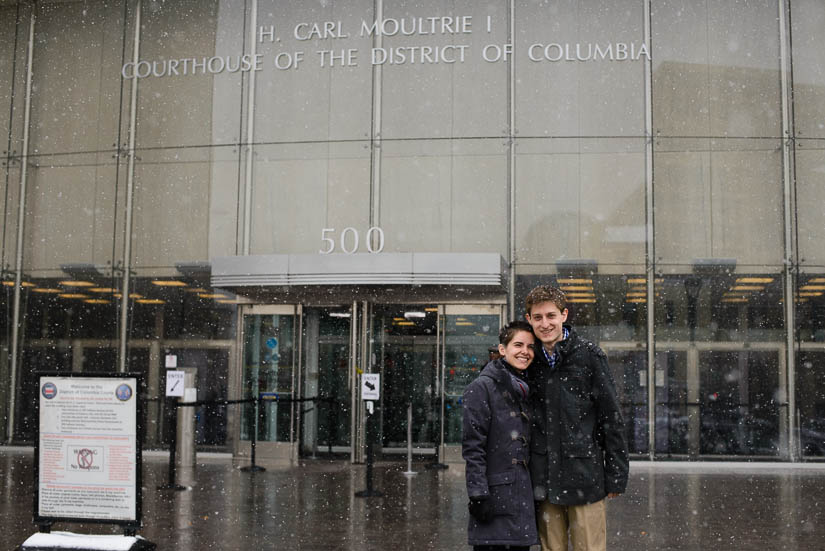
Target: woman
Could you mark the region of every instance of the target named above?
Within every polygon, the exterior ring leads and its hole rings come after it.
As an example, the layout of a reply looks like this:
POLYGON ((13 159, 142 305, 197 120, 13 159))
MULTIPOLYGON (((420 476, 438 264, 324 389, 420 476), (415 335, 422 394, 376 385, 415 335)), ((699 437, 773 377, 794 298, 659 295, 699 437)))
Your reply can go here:
POLYGON ((463 456, 466 462, 466 480, 470 515, 468 531, 468 541, 475 551, 500 550, 527 550, 530 546, 538 543, 532 489, 528 468, 530 416, 528 397, 529 390, 524 372, 533 360, 535 339, 530 325, 524 321, 513 321, 500 330, 498 350, 502 357, 492 361, 485 366, 478 378, 466 387, 463 397, 463 456))

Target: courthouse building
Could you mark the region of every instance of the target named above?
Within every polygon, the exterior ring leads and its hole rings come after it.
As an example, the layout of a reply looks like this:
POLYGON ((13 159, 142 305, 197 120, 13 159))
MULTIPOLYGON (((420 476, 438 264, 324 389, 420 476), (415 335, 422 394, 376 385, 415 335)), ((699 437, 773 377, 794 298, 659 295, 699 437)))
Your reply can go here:
POLYGON ((200 405, 195 418, 199 448, 248 456, 254 431, 259 456, 274 458, 334 456, 362 462, 366 440, 373 436, 385 457, 405 450, 409 407, 415 453, 450 462, 460 457, 461 393, 484 365, 503 322, 524 315, 524 296, 537 283, 557 284, 568 293, 572 324, 607 352, 625 413, 630 450, 636 458, 817 460, 825 456, 825 32, 825 3, 817 0, 126 0, 0 0, 0 178, 2 291, 0 295, 0 436, 6 445, 34 441, 35 372, 139 372, 145 379, 144 447, 165 448, 174 429, 164 388, 167 368, 195 368, 197 399, 211 401, 264 397, 257 416, 252 405, 200 405), (368 432, 360 374, 380 373, 380 394, 368 432))

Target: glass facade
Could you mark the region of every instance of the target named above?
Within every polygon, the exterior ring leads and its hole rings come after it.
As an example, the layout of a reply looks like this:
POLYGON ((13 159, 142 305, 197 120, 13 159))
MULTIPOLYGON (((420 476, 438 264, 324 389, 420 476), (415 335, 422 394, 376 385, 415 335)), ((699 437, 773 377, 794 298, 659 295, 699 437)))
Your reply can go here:
POLYGON ((249 404, 198 407, 198 444, 232 451, 254 431, 263 444, 298 443, 299 453, 340 452, 364 443, 363 413, 352 374, 365 370, 385 373, 379 441, 387 448, 403 446, 406 409, 412 402, 416 445, 428 448, 458 442, 461 391, 495 340, 498 315, 450 314, 449 305, 506 303, 508 316, 522 317, 525 294, 537 283, 556 283, 569 294, 572 324, 607 351, 625 412, 631 452, 648 458, 747 457, 795 460, 825 456, 825 157, 825 6, 819 0, 748 0, 744 2, 687 2, 671 0, 515 1, 364 0, 280 2, 273 0, 72 0, 30 2, 0 1, 0 203, 2 210, 0 321, 0 437, 8 443, 33 440, 34 371, 133 371, 145 374, 146 446, 166 446, 175 427, 163 392, 167 356, 198 370, 198 400, 221 400, 268 395, 256 416, 249 404), (211 259, 255 255, 494 253, 503 258, 504 285, 467 296, 464 287, 361 285, 330 291, 275 284, 245 293, 211 286, 211 259), (426 316, 401 325, 395 319, 420 309, 426 316), (281 308, 257 314, 253 307, 277 305, 281 308))

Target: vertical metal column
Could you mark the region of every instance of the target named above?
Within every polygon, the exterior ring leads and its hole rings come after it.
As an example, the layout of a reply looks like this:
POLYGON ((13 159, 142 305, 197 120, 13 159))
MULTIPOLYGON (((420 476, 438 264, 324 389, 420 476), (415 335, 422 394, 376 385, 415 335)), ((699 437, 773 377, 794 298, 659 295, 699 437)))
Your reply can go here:
MULTIPOLYGON (((247 127, 245 148, 246 154, 244 193, 243 240, 242 247, 243 255, 250 255, 252 195, 253 167, 254 115, 255 111, 255 71, 247 71, 249 86, 247 108, 247 127)), ((251 4, 250 27, 250 45, 249 54, 253 59, 257 52, 257 0, 253 0, 251 4)))
POLYGON ((413 476, 419 474, 412 470, 412 402, 409 401, 407 411, 407 421, 406 425, 407 440, 406 444, 407 452, 407 470, 402 473, 406 476, 413 476))
MULTIPOLYGON (((139 78, 132 78, 131 82, 130 99, 130 116, 127 152, 127 182, 125 216, 121 307, 120 316, 120 331, 118 372, 126 372, 127 366, 128 317, 130 294, 131 250, 132 233, 136 134, 136 115, 139 78)), ((137 0, 135 6, 135 30, 133 48, 132 62, 136 65, 139 61, 141 28, 141 0, 137 0)))
MULTIPOLYGON (((303 391, 302 367, 303 363, 303 337, 302 333, 303 317, 303 312, 302 305, 299 304, 294 307, 294 333, 296 336, 296 345, 293 354, 293 398, 299 399, 303 397, 302 393, 303 391)), ((291 416, 292 421, 291 424, 290 441, 293 447, 291 457, 292 463, 296 465, 300 454, 300 440, 302 433, 300 425, 302 418, 301 413, 302 409, 301 402, 293 402, 291 416)), ((319 402, 314 406, 318 408, 319 402)), ((332 404, 328 405, 331 409, 332 404)))
POLYGON ((701 451, 701 418, 702 414, 700 390, 701 392, 701 385, 699 367, 699 352, 696 346, 695 342, 691 341, 687 353, 687 370, 686 374, 687 382, 687 401, 688 423, 688 448, 689 458, 692 460, 698 459, 701 451))
MULTIPOLYGON (((370 205, 370 227, 380 226, 381 151, 382 129, 382 84, 383 64, 374 64, 372 68, 372 119, 370 153, 371 158, 370 205)), ((374 20, 379 21, 383 19, 383 0, 375 0, 374 7, 375 11, 374 20)), ((383 48, 383 34, 378 32, 373 35, 373 48, 383 48)))
MULTIPOLYGON (((244 317, 253 308, 248 305, 239 305, 236 312, 234 321, 237 328, 233 345, 230 349, 229 366, 237 366, 229 371, 227 394, 231 397, 244 398, 243 375, 244 369, 243 365, 244 357, 243 351, 245 334, 244 317)), ((240 454, 241 439, 240 438, 244 404, 231 406, 233 414, 227 409, 227 444, 234 454, 240 454)))
MULTIPOLYGON (((656 377, 655 320, 655 279, 656 259, 654 223, 654 196, 652 102, 652 63, 650 55, 644 65, 645 117, 645 176, 646 250, 645 255, 647 290, 646 302, 647 306, 647 371, 648 435, 648 455, 651 460, 655 458, 656 418, 656 377)), ((650 49, 651 41, 651 26, 650 21, 651 13, 650 0, 644 3, 643 27, 644 31, 644 42, 650 49)))
MULTIPOLYGON (((359 337, 358 339, 360 368, 362 373, 371 372, 369 337, 370 309, 370 304, 367 300, 361 302, 361 311, 359 337)), ((356 456, 357 462, 363 462, 365 457, 365 444, 369 442, 371 437, 367 432, 367 418, 364 400, 360 399, 360 381, 357 381, 354 387, 355 393, 358 397, 358 405, 360 413, 359 432, 363 436, 363 440, 359 444, 357 451, 359 455, 356 456)))
MULTIPOLYGON (((778 395, 787 395, 788 391, 787 384, 788 376, 787 355, 784 345, 777 352, 777 357, 778 367, 776 380, 778 385, 778 395)), ((777 416, 779 425, 778 450, 780 455, 790 460, 790 454, 785 454, 786 450, 790 451, 790 431, 788 426, 792 420, 785 420, 780 409, 777 416)), ((794 426, 798 427, 798 415, 793 415, 787 413, 793 417, 794 426)), ((746 399, 743 403, 748 403, 746 399)))
POLYGON ((144 444, 148 447, 152 447, 156 445, 159 439, 160 420, 160 405, 162 402, 160 384, 161 378, 160 374, 161 368, 161 349, 159 340, 150 341, 149 350, 148 376, 146 379, 148 396, 156 398, 155 400, 148 401, 146 405, 146 419, 157 419, 159 423, 150 423, 145 437, 144 444))
POLYGON ((439 371, 437 374, 438 393, 440 397, 440 428, 439 447, 437 455, 438 463, 444 463, 446 450, 445 441, 445 394, 446 390, 445 386, 446 356, 446 333, 445 329, 446 325, 444 317, 446 314, 444 304, 438 305, 436 334, 437 336, 437 367, 439 371))
MULTIPOLYGON (((787 405, 784 421, 780 415, 780 432, 787 426, 788 447, 787 456, 792 462, 800 459, 796 436, 795 397, 795 345, 794 341, 795 325, 794 278, 797 272, 796 252, 793 239, 793 230, 795 226, 794 184, 795 175, 793 163, 794 133, 792 110, 792 81, 789 74, 791 70, 789 59, 790 54, 788 24, 786 13, 786 0, 778 0, 778 23, 780 38, 780 63, 782 122, 783 195, 784 241, 784 294, 786 329, 787 405)), ((784 449, 779 452, 784 455, 784 449)))
POLYGON ((360 433, 360 420, 361 416, 359 399, 357 350, 358 304, 356 300, 351 305, 350 342, 350 369, 349 386, 351 402, 350 437, 350 460, 352 464, 363 460, 361 453, 356 453, 356 450, 360 448, 359 443, 361 442, 360 433))
POLYGON ((508 213, 509 219, 508 242, 509 246, 508 255, 509 272, 508 277, 508 291, 509 319, 515 319, 515 272, 516 252, 515 203, 515 112, 515 47, 514 43, 515 29, 515 0, 510 0, 509 9, 507 43, 512 45, 512 51, 507 64, 508 68, 508 93, 507 97, 508 109, 508 170, 509 206, 508 213))
POLYGON ((83 341, 80 339, 71 339, 70 343, 72 354, 72 361, 71 368, 72 372, 78 373, 83 371, 83 361, 84 357, 83 350, 83 341))
MULTIPOLYGON (((303 329, 306 333, 306 339, 308 343, 316 343, 307 350, 305 370, 302 384, 303 394, 307 396, 318 396, 320 392, 319 384, 320 378, 319 356, 320 316, 317 308, 307 312, 303 329)), ((318 405, 313 408, 306 408, 301 417, 301 421, 304 427, 301 445, 311 452, 311 457, 316 457, 318 446, 318 423, 320 419, 318 405)))
POLYGON ((15 282, 13 298, 13 316, 11 338, 11 343, 9 407, 7 437, 9 443, 13 439, 17 390, 17 375, 20 352, 19 333, 22 284, 24 235, 26 207, 29 132, 31 109, 31 99, 34 33, 36 14, 33 5, 30 16, 27 51, 26 86, 25 90, 23 137, 21 160, 20 189, 19 201, 15 267, 15 282))

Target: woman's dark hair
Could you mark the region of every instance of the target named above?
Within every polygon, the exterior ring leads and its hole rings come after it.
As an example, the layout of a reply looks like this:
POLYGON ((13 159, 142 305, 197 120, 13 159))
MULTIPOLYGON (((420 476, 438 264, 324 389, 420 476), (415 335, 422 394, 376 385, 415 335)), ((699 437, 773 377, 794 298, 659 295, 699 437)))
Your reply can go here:
POLYGON ((510 322, 502 328, 499 334, 499 343, 506 346, 513 338, 518 331, 525 331, 531 334, 533 334, 532 326, 527 322, 523 320, 515 320, 510 322))

